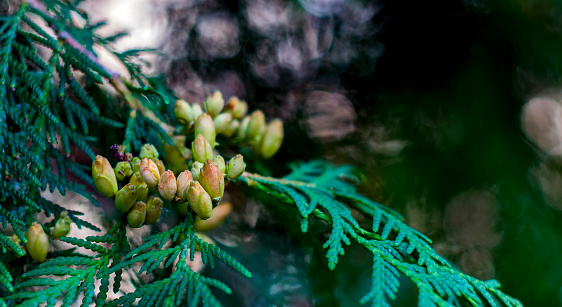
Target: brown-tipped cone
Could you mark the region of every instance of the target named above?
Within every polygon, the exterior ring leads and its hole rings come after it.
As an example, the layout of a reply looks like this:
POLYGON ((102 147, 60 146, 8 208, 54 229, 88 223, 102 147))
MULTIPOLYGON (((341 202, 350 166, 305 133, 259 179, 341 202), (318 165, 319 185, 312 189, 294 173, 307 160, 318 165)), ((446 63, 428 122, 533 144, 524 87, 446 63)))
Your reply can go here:
POLYGON ((128 224, 131 228, 138 228, 144 225, 146 217, 146 203, 141 201, 137 201, 137 202, 129 212, 127 216, 127 220, 128 224))
POLYGON ((163 206, 163 200, 159 197, 155 195, 154 195, 150 197, 146 203, 146 213, 145 224, 147 225, 151 225, 157 222, 161 214, 163 206))
POLYGON ((202 219, 207 219, 211 216, 212 208, 212 201, 208 193, 206 192, 198 181, 193 181, 188 191, 188 202, 192 210, 202 219))
POLYGON ((37 262, 45 262, 49 248, 49 240, 47 235, 42 228, 41 224, 34 222, 29 228, 26 235, 27 240, 26 247, 27 251, 31 258, 37 262))
POLYGON ((170 170, 168 170, 163 173, 160 179, 160 181, 158 187, 158 191, 162 197, 168 201, 169 201, 173 200, 177 191, 177 184, 176 179, 174 173, 170 170))
POLYGON ((190 171, 186 170, 182 172, 178 175, 177 182, 177 188, 176 195, 181 201, 185 202, 187 199, 187 192, 193 180, 193 177, 190 171))
POLYGON ((92 164, 92 175, 94 183, 99 192, 106 197, 113 198, 118 189, 118 186, 114 171, 107 159, 99 155, 98 155, 92 164))
POLYGON ((203 163, 208 159, 212 159, 213 158, 213 154, 212 147, 208 141, 209 140, 205 139, 203 135, 199 134, 196 138, 192 143, 192 152, 194 160, 198 162, 203 163))
POLYGON ((152 160, 145 158, 141 160, 140 169, 140 173, 144 182, 146 183, 149 188, 154 188, 158 185, 160 178, 160 174, 158 168, 152 160))
POLYGON ((214 203, 218 203, 222 197, 224 193, 224 185, 225 187, 224 179, 224 175, 221 171, 217 165, 210 160, 207 160, 200 172, 199 177, 199 181, 201 185, 210 196, 214 203))
POLYGON ((195 124, 195 128, 194 135, 197 136, 200 134, 208 141, 212 148, 216 147, 215 146, 215 140, 216 136, 215 127, 212 119, 209 115, 204 113, 198 118, 195 124))
POLYGON ((238 99, 237 97, 233 97, 231 98, 230 98, 226 105, 226 110, 233 115, 234 118, 239 119, 246 115, 246 114, 248 107, 247 103, 238 99))
POLYGON ((205 104, 206 110, 209 115, 214 118, 215 117, 221 112, 224 106, 224 100, 221 92, 217 91, 216 90, 213 94, 206 99, 205 104))

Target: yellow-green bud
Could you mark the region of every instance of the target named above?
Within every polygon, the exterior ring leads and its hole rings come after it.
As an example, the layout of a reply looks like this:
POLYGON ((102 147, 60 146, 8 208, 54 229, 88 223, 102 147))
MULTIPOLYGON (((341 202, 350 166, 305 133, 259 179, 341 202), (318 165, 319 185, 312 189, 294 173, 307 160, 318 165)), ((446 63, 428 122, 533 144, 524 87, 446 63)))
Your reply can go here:
POLYGON ((179 99, 178 101, 177 99, 174 109, 174 113, 178 122, 185 125, 190 125, 192 121, 193 123, 192 109, 190 105, 190 104, 183 100, 179 99))
POLYGON ((188 202, 191 208, 197 215, 203 219, 207 219, 211 216, 212 208, 212 201, 208 193, 204 189, 198 181, 193 181, 188 191, 188 202))
POLYGON ((178 175, 177 182, 177 190, 176 194, 178 198, 185 202, 187 199, 187 191, 189 188, 193 179, 193 177, 190 171, 186 170, 182 172, 178 175))
POLYGON ((194 104, 191 106, 192 110, 192 121, 195 122, 203 113, 203 111, 200 105, 198 104, 194 104))
POLYGON ((177 184, 176 179, 174 173, 170 170, 163 172, 158 185, 158 191, 163 198, 169 201, 173 200, 177 191, 177 184))
POLYGON ((135 205, 133 207, 129 212, 127 216, 127 220, 128 224, 131 228, 138 228, 144 225, 146 217, 146 203, 141 201, 137 201, 135 205))
POLYGON ((283 128, 283 123, 278 119, 274 119, 267 125, 266 130, 258 145, 259 147, 259 152, 264 159, 271 158, 279 149, 282 143, 284 135, 283 128))
POLYGON ((213 121, 215 128, 216 133, 221 133, 227 129, 232 119, 232 115, 229 113, 224 113, 217 115, 213 120, 213 121))
POLYGON ((248 123, 246 138, 252 143, 256 141, 259 141, 259 137, 263 135, 266 126, 265 121, 265 117, 262 111, 256 110, 251 114, 250 119, 248 123))
POLYGON ((131 165, 133 173, 134 172, 139 172, 140 170, 140 165, 141 159, 137 157, 134 157, 131 161, 131 165))
POLYGON ((147 225, 151 225, 157 222, 161 214, 163 206, 163 200, 159 197, 155 195, 154 195, 150 197, 146 203, 146 213, 145 224, 147 225))
POLYGON ((115 168, 115 175, 117 180, 121 181, 130 176, 133 174, 131 163, 122 161, 123 162, 118 162, 115 168))
POLYGON ((240 140, 240 141, 244 141, 247 137, 248 133, 247 134, 248 129, 248 125, 250 120, 250 116, 247 116, 243 118, 240 125, 239 124, 238 132, 238 136, 240 140))
POLYGON ((213 155, 212 147, 208 141, 203 135, 199 134, 196 138, 192 143, 192 152, 194 160, 201 163, 205 162, 208 159, 212 159, 213 155))
POLYGON ((227 127, 222 133, 223 135, 227 137, 232 137, 236 132, 237 134, 240 124, 241 123, 237 120, 232 120, 227 127))
POLYGON ((213 149, 215 145, 215 136, 216 138, 215 127, 212 118, 207 114, 202 114, 197 120, 195 124, 195 128, 194 135, 197 136, 201 134, 208 141, 213 149))
POLYGON ((220 155, 216 155, 213 159, 213 163, 215 163, 219 168, 223 174, 225 173, 225 169, 226 167, 224 158, 220 155))
POLYGON ((151 144, 144 144, 141 148, 139 156, 142 159, 146 158, 151 159, 157 159, 159 156, 159 154, 156 148, 151 144))
POLYGON ((233 115, 234 118, 239 119, 240 119, 245 116, 248 108, 248 106, 246 102, 240 100, 236 97, 231 97, 228 101, 226 105, 226 110, 233 115))
POLYGON ((239 154, 234 157, 230 159, 226 167, 226 175, 230 180, 238 178, 244 171, 246 166, 242 155, 239 154))
POLYGON ((210 116, 214 118, 215 117, 221 112, 224 106, 224 100, 222 96, 222 93, 218 91, 215 91, 212 95, 207 98, 205 102, 206 111, 210 116))
MULTIPOLYGON (((130 210, 134 206, 137 201, 138 195, 138 187, 132 184, 133 183, 129 183, 122 188, 122 189, 117 192, 115 199, 115 205, 118 211, 122 214, 124 214, 130 210)), ((145 186, 144 182, 143 183, 145 186)))
POLYGON ((140 173, 144 182, 146 183, 149 188, 154 188, 158 185, 160 178, 160 174, 158 168, 152 160, 145 158, 141 160, 140 169, 140 173))
POLYGON ((118 187, 117 182, 114 171, 107 159, 99 155, 98 154, 92 164, 92 175, 94 183, 99 192, 106 197, 111 198, 114 196, 117 191, 118 187))
POLYGON ((135 172, 131 177, 129 183, 137 187, 137 201, 144 201, 147 199, 149 190, 147 185, 142 178, 142 177, 139 172, 135 172))
POLYGON ((60 238, 68 235, 71 229, 72 221, 68 216, 68 212, 67 211, 63 211, 60 215, 58 220, 56 221, 55 226, 52 231, 51 233, 51 237, 58 239, 60 238))
POLYGON ((203 167, 204 164, 199 162, 195 162, 192 164, 191 173, 192 175, 194 180, 199 180, 199 177, 200 171, 203 167))
POLYGON ((42 228, 41 224, 34 222, 29 228, 26 235, 27 240, 26 247, 27 251, 33 260, 38 262, 42 262, 46 260, 47 255, 49 248, 49 240, 47 235, 42 228))
POLYGON ((195 224, 196 230, 201 231, 208 231, 213 229, 219 226, 226 218, 230 213, 232 209, 232 204, 228 202, 223 202, 217 206, 212 210, 211 217, 206 220, 202 220, 198 215, 195 219, 195 224))
POLYGON ((166 170, 165 166, 163 162, 164 161, 162 161, 158 159, 154 159, 153 161, 154 161, 159 171, 159 174, 162 175, 166 170))
POLYGON ((201 185, 209 195, 214 203, 218 203, 222 197, 224 193, 224 189, 225 185, 224 180, 224 175, 221 171, 217 165, 210 160, 207 160, 200 172, 199 177, 199 181, 201 185))

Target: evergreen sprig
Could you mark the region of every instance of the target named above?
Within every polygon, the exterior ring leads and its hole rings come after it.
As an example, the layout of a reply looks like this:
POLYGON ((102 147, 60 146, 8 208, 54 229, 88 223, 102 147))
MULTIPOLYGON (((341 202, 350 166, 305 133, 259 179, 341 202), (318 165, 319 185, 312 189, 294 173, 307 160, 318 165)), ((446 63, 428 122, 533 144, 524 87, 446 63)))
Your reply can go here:
POLYGON ((389 300, 395 299, 399 284, 399 277, 406 276, 418 287, 418 306, 462 306, 467 303, 473 306, 482 306, 485 302, 492 306, 522 306, 520 302, 501 292, 497 281, 482 281, 457 271, 431 248, 431 240, 422 234, 406 225, 398 213, 357 193, 355 189, 347 180, 358 178, 351 167, 333 167, 322 161, 313 161, 309 163, 297 163, 292 165, 292 172, 283 179, 279 179, 246 173, 238 180, 255 189, 266 193, 282 202, 296 207, 299 213, 302 233, 307 232, 309 222, 323 221, 331 225, 331 232, 323 247, 328 249, 326 255, 330 269, 334 269, 340 256, 344 254, 344 246, 350 244, 352 239, 362 245, 373 254, 372 289, 361 299, 362 303, 371 302, 372 306, 389 306, 389 300), (368 229, 360 225, 352 215, 351 210, 359 211, 372 222, 372 227, 368 229))

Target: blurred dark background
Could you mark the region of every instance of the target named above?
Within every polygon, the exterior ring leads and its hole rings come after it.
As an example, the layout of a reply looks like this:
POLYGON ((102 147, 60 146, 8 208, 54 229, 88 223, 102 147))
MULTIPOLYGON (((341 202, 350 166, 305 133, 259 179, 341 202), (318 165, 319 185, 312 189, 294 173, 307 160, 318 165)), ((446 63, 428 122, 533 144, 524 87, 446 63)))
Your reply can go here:
MULTIPOLYGON (((226 98, 236 95, 249 103, 250 109, 261 108, 269 119, 279 116, 285 123, 286 140, 274 163, 281 165, 288 161, 321 157, 337 164, 355 164, 366 176, 360 191, 402 213, 410 225, 431 237, 437 251, 466 273, 481 279, 497 278, 503 285, 503 290, 529 306, 562 306, 562 193, 562 77, 562 1, 501 0, 383 1, 312 0, 286 1, 277 0, 209 1, 144 1, 158 8, 156 20, 167 21, 156 45, 167 55, 152 62, 154 71, 161 74, 182 99, 200 104, 212 90, 221 90, 226 98)), ((271 251, 262 257, 231 251, 245 264, 253 262, 256 280, 241 284, 228 299, 235 305, 246 299, 246 305, 354 305, 370 286, 370 258, 353 245, 334 273, 324 269, 313 260, 322 257, 279 234, 264 235, 253 228, 250 242, 269 242, 261 247, 271 251)), ((396 305, 415 305, 415 292, 406 284, 396 305)))

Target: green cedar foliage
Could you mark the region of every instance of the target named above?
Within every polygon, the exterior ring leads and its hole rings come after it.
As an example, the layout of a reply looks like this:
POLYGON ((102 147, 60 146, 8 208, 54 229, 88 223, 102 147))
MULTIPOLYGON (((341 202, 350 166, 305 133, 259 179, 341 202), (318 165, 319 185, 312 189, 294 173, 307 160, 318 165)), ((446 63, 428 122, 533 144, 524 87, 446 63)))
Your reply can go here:
MULTIPOLYGON (((135 152, 146 142, 172 145, 173 129, 158 112, 158 105, 173 100, 172 94, 163 91, 143 75, 135 60, 135 55, 148 50, 134 50, 118 53, 109 45, 124 34, 120 33, 110 37, 99 37, 94 31, 104 23, 90 24, 85 13, 75 7, 81 1, 22 1, 13 14, 0 16, 0 151, 0 221, 5 230, 0 235, 2 250, 0 265, 1 305, 35 306, 44 304, 52 306, 61 301, 64 307, 73 304, 81 294, 83 307, 91 304, 117 306, 125 305, 212 306, 219 304, 213 293, 216 289, 230 294, 230 288, 220 281, 202 276, 188 267, 187 261, 200 251, 203 263, 213 267, 216 258, 247 278, 252 274, 239 262, 214 245, 206 242, 195 234, 193 216, 189 215, 180 223, 163 232, 150 235, 140 247, 129 247, 124 219, 118 220, 107 233, 82 239, 65 237, 60 239, 77 248, 50 253, 47 262, 36 265, 7 234, 9 228, 25 244, 25 230, 35 221, 36 213, 59 216, 64 210, 77 226, 102 231, 81 217, 82 213, 52 202, 40 196, 42 191, 76 192, 97 205, 96 199, 85 188, 92 185, 90 165, 84 165, 70 158, 72 153, 83 152, 90 160, 95 158, 94 149, 104 129, 117 129, 122 137, 118 141, 135 152), (135 274, 150 274, 156 280, 138 286, 134 292, 124 294, 115 300, 107 300, 109 290, 119 293, 122 273, 131 271, 135 274), (122 61, 132 78, 127 80, 101 64, 94 53, 94 45, 107 49, 122 61), (109 114, 106 109, 123 103, 122 117, 109 114), (112 86, 119 96, 105 94, 104 85, 112 86), (72 18, 82 18, 86 25, 80 28, 72 23, 72 18), (82 180, 82 185, 66 178, 70 172, 82 180), (80 252, 81 248, 95 253, 93 257, 80 252), (114 289, 109 289, 111 279, 114 289)), ((246 173, 236 181, 270 196, 288 208, 297 208, 302 232, 307 232, 310 223, 326 223, 332 229, 324 245, 329 268, 334 269, 352 239, 373 254, 371 289, 360 302, 386 307, 396 296, 401 275, 409 278, 418 288, 418 306, 460 306, 465 305, 520 306, 518 301, 502 293, 496 281, 480 281, 455 270, 431 248, 429 239, 406 225, 399 214, 358 194, 350 181, 356 179, 351 168, 330 166, 320 161, 293 164, 290 175, 280 179, 246 173), (372 223, 371 228, 360 225, 352 215, 354 209, 372 223)))

